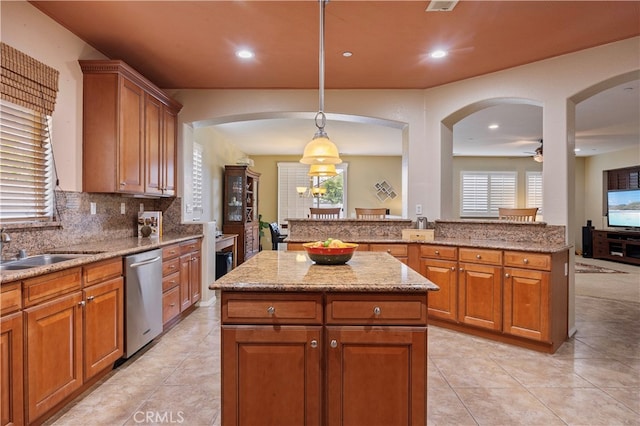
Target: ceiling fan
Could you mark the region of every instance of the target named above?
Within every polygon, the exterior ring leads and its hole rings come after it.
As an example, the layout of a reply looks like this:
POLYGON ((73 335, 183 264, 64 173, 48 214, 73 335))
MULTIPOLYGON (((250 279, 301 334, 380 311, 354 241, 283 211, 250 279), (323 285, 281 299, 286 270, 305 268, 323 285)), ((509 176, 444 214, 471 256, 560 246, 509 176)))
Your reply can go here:
POLYGON ((532 157, 534 161, 539 162, 543 162, 543 139, 539 139, 540 146, 533 152, 526 152, 534 155, 532 157))

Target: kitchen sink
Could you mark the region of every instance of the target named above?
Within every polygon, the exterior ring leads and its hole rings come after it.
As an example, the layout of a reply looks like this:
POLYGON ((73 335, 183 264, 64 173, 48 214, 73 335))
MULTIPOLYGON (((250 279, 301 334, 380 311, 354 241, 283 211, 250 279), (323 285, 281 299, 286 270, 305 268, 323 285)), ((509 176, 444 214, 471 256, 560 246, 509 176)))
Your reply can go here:
POLYGON ((27 269, 35 267, 49 265, 82 257, 87 256, 83 254, 40 254, 16 260, 6 261, 0 264, 0 271, 17 270, 27 269))

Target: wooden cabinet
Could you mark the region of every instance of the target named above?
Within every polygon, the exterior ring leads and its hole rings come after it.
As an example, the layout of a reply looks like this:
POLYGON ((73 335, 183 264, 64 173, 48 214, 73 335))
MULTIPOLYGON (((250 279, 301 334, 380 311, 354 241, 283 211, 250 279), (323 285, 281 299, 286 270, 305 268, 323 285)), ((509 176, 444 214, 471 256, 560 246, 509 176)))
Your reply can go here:
POLYGON ((426 424, 427 295, 405 294, 297 293, 248 293, 222 292, 223 425, 262 424, 426 424))
POLYGON ((23 388, 23 321, 21 309, 21 282, 2 284, 0 299, 0 420, 0 426, 13 425, 22 425, 24 421, 23 388))
POLYGON ((592 230, 593 246, 593 258, 600 259, 604 259, 632 264, 640 265, 640 232, 628 231, 612 231, 592 230))
POLYGON ((407 244, 368 244, 368 251, 379 251, 386 252, 397 258, 397 259, 406 264, 407 264, 408 260, 408 248, 407 244))
POLYGON ((124 282, 121 257, 98 262, 83 267, 84 287, 83 293, 84 307, 84 381, 91 379, 101 372, 111 367, 123 354, 124 350, 124 282))
POLYGON ((200 240, 191 240, 180 244, 180 308, 181 312, 185 310, 200 300, 201 290, 201 261, 200 240))
POLYGON ((181 278, 180 269, 180 256, 181 252, 179 243, 162 248, 163 254, 163 265, 162 269, 163 273, 163 325, 165 329, 170 322, 179 316, 180 312, 180 290, 181 286, 180 282, 181 278))
POLYGON ((99 60, 80 60, 80 65, 84 74, 83 83, 83 191, 88 192, 98 192, 161 196, 175 196, 176 179, 176 117, 182 106, 174 101, 141 75, 121 61, 99 60))
POLYGON ((259 182, 260 174, 253 171, 246 166, 238 165, 225 165, 223 212, 223 233, 228 234, 238 234, 237 260, 236 264, 239 265, 259 252, 260 245, 259 234, 258 202, 259 182))
POLYGON ((427 278, 439 286, 439 291, 430 293, 428 301, 428 312, 430 317, 438 318, 451 321, 457 321, 458 315, 458 281, 457 248, 444 246, 422 245, 420 248, 420 273, 427 278))

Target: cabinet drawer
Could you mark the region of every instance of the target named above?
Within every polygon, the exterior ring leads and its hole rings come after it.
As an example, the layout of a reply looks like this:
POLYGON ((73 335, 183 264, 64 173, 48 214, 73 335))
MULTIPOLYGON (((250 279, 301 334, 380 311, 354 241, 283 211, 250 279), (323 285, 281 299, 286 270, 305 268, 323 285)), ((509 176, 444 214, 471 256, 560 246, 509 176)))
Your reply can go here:
POLYGON ((162 249, 162 252, 163 260, 174 258, 180 255, 180 246, 176 244, 174 245, 167 246, 162 249))
POLYGON ((326 324, 377 324, 400 325, 426 325, 427 317, 427 295, 415 295, 379 294, 375 295, 347 294, 328 294, 327 298, 326 311, 326 324))
POLYGON ((382 252, 386 252, 394 256, 407 256, 407 244, 369 244, 369 251, 382 252))
POLYGON ((162 286, 163 292, 167 291, 179 285, 180 283, 180 275, 179 271, 177 271, 173 273, 166 276, 163 276, 162 282, 162 286))
POLYGON ((20 281, 8 284, 2 284, 0 296, 0 314, 5 315, 20 310, 22 306, 21 287, 20 281))
POLYGON ((163 260, 162 268, 162 272, 163 276, 166 276, 179 271, 180 262, 180 258, 179 257, 172 259, 164 261, 163 260))
POLYGON ((222 293, 222 321, 226 324, 322 324, 323 317, 322 300, 322 294, 279 294, 257 293, 222 293))
POLYGON ((81 289, 82 281, 81 268, 78 267, 36 277, 24 281, 24 288, 23 299, 25 308, 73 291, 81 289))
POLYGON ((459 248, 459 260, 463 262, 476 263, 481 264, 502 265, 502 252, 498 250, 479 249, 459 248))
POLYGON ((191 241, 181 243, 180 246, 180 253, 183 254, 189 253, 200 250, 200 245, 199 240, 189 240, 191 241))
POLYGON ((457 248, 455 247, 444 246, 434 245, 420 245, 420 256, 425 257, 437 259, 452 260, 457 260, 457 248))
POLYGON ((94 263, 83 267, 84 285, 89 286, 113 278, 122 276, 122 258, 119 257, 94 263))
POLYGON ((164 291, 162 299, 163 309, 162 313, 163 317, 163 324, 165 324, 180 314, 180 287, 175 287, 165 292, 164 291))
POLYGON ((506 251, 504 254, 504 265, 514 267, 530 269, 542 270, 551 271, 551 255, 538 253, 516 252, 506 251))

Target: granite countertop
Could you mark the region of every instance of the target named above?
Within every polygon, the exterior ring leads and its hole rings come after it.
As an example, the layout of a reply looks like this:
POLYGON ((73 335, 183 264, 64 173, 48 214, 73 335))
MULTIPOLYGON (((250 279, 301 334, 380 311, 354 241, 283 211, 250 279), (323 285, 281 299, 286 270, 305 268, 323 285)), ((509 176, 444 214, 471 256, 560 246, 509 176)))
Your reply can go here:
POLYGON ((196 238, 203 238, 202 234, 167 234, 157 238, 143 238, 133 237, 114 240, 94 241, 80 244, 49 249, 46 253, 57 254, 81 254, 85 256, 74 259, 47 265, 27 269, 2 271, 0 278, 0 283, 4 283, 28 278, 65 269, 119 256, 123 256, 154 249, 196 238))
MULTIPOLYGON (((431 241, 411 241, 400 238, 388 237, 358 237, 355 239, 347 241, 364 244, 385 244, 383 243, 421 244, 451 246, 474 248, 480 248, 521 251, 547 253, 554 253, 563 251, 569 249, 574 246, 566 244, 545 244, 522 241, 488 240, 484 239, 442 238, 436 238, 431 241)), ((284 242, 293 243, 304 243, 309 242, 309 239, 286 238, 284 242)))
POLYGON ((221 277, 208 287, 213 290, 238 291, 280 291, 287 292, 302 291, 375 292, 422 292, 439 290, 439 287, 387 253, 375 252, 355 252, 353 258, 345 265, 318 265, 309 259, 305 252, 295 251, 263 251, 238 267, 221 277))

